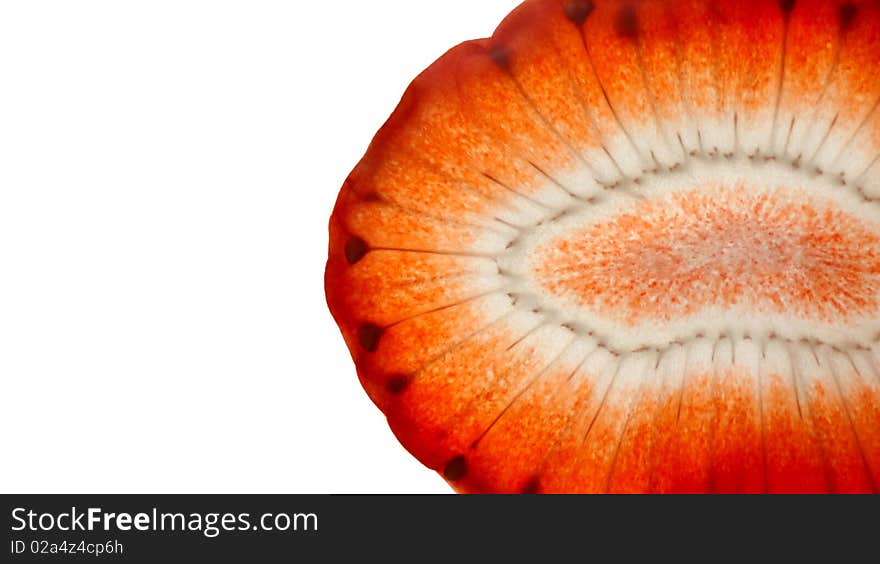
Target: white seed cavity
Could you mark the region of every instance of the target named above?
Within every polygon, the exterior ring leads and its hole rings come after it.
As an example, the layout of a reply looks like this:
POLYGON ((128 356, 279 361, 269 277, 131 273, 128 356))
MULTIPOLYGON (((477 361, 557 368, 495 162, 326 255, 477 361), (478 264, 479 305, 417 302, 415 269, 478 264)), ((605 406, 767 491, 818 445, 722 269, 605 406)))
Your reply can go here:
MULTIPOLYGON (((805 169, 799 159, 783 156, 736 153, 726 156, 696 151, 684 161, 667 168, 660 167, 635 178, 619 177, 611 183, 593 182, 583 191, 570 190, 568 199, 559 199, 560 182, 548 182, 546 191, 555 194, 551 199, 539 193, 531 198, 541 204, 527 203, 521 216, 506 208, 505 222, 513 226, 510 238, 493 245, 498 250, 492 256, 511 306, 539 315, 545 324, 558 325, 597 349, 620 355, 653 351, 658 368, 671 361, 668 357, 698 341, 712 345, 726 339, 730 344, 732 358, 738 352, 753 360, 758 351, 765 356, 771 343, 813 347, 827 345, 848 353, 868 350, 880 341, 880 321, 872 314, 852 323, 837 323, 800 319, 787 315, 758 315, 746 310, 707 309, 689 318, 661 324, 644 323, 630 326, 575 305, 545 291, 534 281, 529 266, 536 250, 550 239, 620 214, 637 202, 710 186, 747 186, 756 190, 781 188, 830 201, 842 212, 856 217, 874 232, 880 234, 880 199, 871 198, 873 190, 845 180, 842 174, 833 170, 805 169)), ((569 184, 583 172, 564 175, 569 184)))

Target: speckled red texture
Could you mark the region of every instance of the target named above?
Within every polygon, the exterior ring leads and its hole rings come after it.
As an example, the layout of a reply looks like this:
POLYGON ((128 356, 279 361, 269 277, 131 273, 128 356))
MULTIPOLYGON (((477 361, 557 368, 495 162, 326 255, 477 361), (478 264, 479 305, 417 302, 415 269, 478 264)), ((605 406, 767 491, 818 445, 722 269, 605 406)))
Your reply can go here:
POLYGON ((744 186, 731 190, 719 190, 704 186, 694 191, 678 193, 659 201, 645 200, 631 205, 631 210, 577 232, 568 233, 535 254, 537 278, 552 294, 571 295, 576 301, 612 317, 619 317, 630 323, 650 316, 664 321, 693 315, 708 305, 726 307, 745 302, 754 311, 770 310, 806 318, 813 316, 827 320, 848 320, 851 315, 877 311, 880 282, 880 236, 855 218, 813 198, 777 191, 758 193, 744 186))

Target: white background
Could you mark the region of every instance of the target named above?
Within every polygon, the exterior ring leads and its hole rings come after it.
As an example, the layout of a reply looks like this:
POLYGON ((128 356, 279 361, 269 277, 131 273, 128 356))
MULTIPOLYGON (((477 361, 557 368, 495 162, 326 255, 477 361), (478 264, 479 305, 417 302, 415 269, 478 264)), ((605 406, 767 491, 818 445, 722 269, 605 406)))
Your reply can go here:
POLYGON ((172 1, 114 2, 2 2, 0 8, 0 490, 7 492, 198 492, 341 493, 450 492, 445 482, 405 452, 359 386, 351 359, 326 307, 322 290, 328 218, 340 186, 397 102, 411 78, 461 40, 486 36, 518 2, 501 0, 277 2, 172 1))

